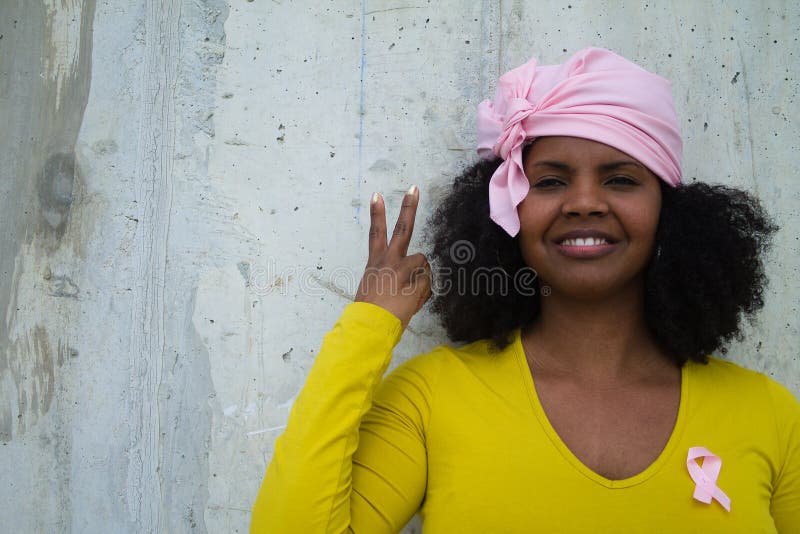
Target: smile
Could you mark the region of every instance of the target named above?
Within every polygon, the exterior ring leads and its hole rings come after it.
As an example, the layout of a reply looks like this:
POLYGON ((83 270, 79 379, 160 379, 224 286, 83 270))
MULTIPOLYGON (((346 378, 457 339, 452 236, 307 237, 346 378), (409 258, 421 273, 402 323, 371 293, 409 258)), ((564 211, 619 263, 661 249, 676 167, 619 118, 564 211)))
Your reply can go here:
POLYGON ((609 242, 604 238, 600 238, 589 237, 585 238, 578 238, 566 239, 560 242, 559 245, 570 246, 581 246, 579 247, 605 245, 609 242))
POLYGON ((618 242, 612 242, 602 237, 579 237, 577 238, 568 238, 554 243, 559 253, 567 257, 577 259, 592 259, 602 257, 612 253, 618 246, 618 242))

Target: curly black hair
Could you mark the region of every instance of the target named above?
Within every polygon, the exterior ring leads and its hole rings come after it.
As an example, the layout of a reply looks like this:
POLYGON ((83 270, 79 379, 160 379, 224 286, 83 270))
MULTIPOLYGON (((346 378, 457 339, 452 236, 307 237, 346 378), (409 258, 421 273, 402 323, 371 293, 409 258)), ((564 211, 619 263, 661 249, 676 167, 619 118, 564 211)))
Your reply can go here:
MULTIPOLYGON (((754 195, 726 186, 695 182, 672 188, 660 181, 662 192, 662 205, 655 241, 658 252, 650 261, 645 276, 646 291, 645 306, 646 321, 658 345, 682 366, 688 359, 706 363, 708 355, 723 348, 731 339, 741 339, 742 318, 750 319, 763 305, 763 296, 767 281, 762 258, 777 228, 754 195)), ((534 321, 540 312, 538 281, 521 291, 519 281, 528 269, 522 257, 518 236, 513 238, 489 218, 488 182, 502 160, 482 160, 467 168, 456 180, 428 220, 426 237, 430 247, 429 258, 436 274, 431 309, 438 317, 453 342, 469 342, 488 338, 496 351, 510 344, 513 331, 534 321), (464 288, 465 279, 478 286, 464 288), (491 276, 476 276, 491 271, 491 276)))

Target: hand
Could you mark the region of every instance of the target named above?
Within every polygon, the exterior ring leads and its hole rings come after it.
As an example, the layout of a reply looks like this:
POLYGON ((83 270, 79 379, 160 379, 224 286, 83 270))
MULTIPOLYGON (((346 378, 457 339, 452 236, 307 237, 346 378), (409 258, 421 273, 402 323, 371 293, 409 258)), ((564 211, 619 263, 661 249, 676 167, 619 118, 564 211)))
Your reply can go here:
POLYGON ((373 196, 370 206, 371 224, 369 234, 369 255, 365 271, 356 293, 355 301, 372 303, 389 311, 399 318, 404 330, 413 315, 421 309, 431 294, 431 276, 430 267, 425 256, 420 253, 406 256, 411 238, 419 199, 419 189, 413 185, 404 196, 402 206, 391 239, 387 246, 387 235, 385 207, 382 197, 377 193, 373 196))

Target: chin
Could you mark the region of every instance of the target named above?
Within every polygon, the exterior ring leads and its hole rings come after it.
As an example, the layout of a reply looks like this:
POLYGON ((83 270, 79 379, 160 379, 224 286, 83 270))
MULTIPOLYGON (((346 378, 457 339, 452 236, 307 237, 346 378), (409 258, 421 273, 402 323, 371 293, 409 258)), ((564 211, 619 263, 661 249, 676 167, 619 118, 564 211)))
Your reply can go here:
POLYGON ((618 289, 602 285, 578 283, 570 284, 550 284, 544 283, 542 284, 550 287, 550 296, 559 296, 578 301, 594 301, 607 299, 619 293, 618 289))
POLYGON ((634 287, 643 287, 644 281, 642 276, 638 276, 619 278, 612 278, 584 273, 580 276, 568 277, 561 276, 557 277, 541 277, 540 282, 542 286, 549 286, 552 294, 575 300, 591 301, 611 298, 619 295, 634 287))

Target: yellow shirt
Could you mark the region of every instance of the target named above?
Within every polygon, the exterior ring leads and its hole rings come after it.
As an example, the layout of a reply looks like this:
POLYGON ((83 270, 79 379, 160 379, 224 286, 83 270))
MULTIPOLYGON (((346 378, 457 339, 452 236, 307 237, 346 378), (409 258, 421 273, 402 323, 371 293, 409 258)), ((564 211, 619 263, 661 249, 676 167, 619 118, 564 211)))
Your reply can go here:
POLYGON ((293 406, 286 431, 280 436, 253 510, 251 532, 304 534, 352 532, 362 534, 398 532, 419 509, 425 534, 512 533, 661 533, 800 533, 800 405, 790 392, 764 375, 712 358, 708 365, 689 362, 683 367, 680 406, 673 433, 659 457, 645 471, 625 480, 609 480, 588 469, 566 447, 548 421, 538 399, 517 331, 513 342, 502 352, 489 354, 486 340, 457 349, 444 346, 405 362, 381 381, 401 332, 401 324, 391 313, 368 303, 349 304, 332 331, 327 334, 304 387, 293 406), (704 447, 722 459, 717 485, 732 500, 730 513, 715 500, 708 505, 692 498, 695 485, 686 467, 689 448, 704 447))

